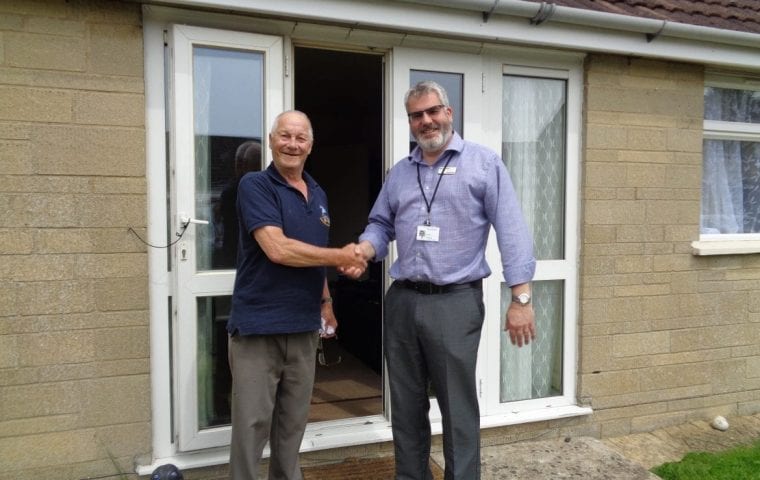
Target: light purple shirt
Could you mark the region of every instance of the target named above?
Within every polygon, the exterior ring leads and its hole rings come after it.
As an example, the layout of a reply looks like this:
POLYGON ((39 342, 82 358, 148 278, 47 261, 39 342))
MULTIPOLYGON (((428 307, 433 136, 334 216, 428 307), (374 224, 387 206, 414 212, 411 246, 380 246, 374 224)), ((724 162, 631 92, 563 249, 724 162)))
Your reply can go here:
POLYGON ((419 146, 392 168, 370 213, 368 225, 359 240, 368 240, 376 251, 375 260, 382 260, 388 253, 388 245, 393 239, 397 241, 398 258, 390 268, 390 277, 401 280, 426 281, 436 284, 464 283, 489 276, 491 272, 484 256, 490 227, 494 227, 501 258, 505 282, 511 286, 531 281, 535 272, 532 237, 524 220, 511 179, 500 157, 488 148, 463 139, 455 132, 446 149, 432 167, 424 163, 419 146), (443 175, 431 207, 430 224, 439 228, 439 241, 422 241, 417 239, 418 229, 428 217, 426 204, 417 181, 417 166, 419 165, 420 180, 429 204, 442 169, 449 159, 448 172, 455 168, 455 173, 443 175))

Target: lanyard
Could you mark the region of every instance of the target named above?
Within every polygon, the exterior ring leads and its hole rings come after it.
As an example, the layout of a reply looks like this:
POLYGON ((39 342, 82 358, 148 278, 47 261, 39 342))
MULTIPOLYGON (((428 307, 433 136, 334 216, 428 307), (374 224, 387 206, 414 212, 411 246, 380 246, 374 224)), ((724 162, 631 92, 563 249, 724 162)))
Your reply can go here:
POLYGON ((445 164, 439 175, 433 194, 429 202, 428 201, 423 188, 420 177, 420 172, 419 163, 416 163, 417 173, 417 181, 419 188, 421 192, 427 208, 427 220, 425 221, 425 225, 431 225, 430 217, 431 209, 433 203, 444 173, 449 164, 453 155, 450 155, 445 164))

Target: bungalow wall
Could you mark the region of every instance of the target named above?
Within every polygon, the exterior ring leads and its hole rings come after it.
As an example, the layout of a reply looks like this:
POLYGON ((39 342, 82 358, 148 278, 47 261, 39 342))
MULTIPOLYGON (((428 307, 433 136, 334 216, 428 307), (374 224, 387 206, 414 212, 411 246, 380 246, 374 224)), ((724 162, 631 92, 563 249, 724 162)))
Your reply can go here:
POLYGON ((26 1, 0 2, 0 258, 0 478, 9 480, 44 479, 76 479, 133 471, 135 458, 151 453, 147 254, 145 246, 127 229, 131 227, 144 236, 146 221, 145 106, 141 14, 140 4, 97 1, 26 1))
MULTIPOLYGON (((128 229, 144 236, 147 210, 143 60, 140 4, 97 0, 16 1, 0 3, 0 264, 0 464, 0 480, 74 479, 133 472, 135 462, 150 463, 151 443, 147 248, 128 229)), ((760 404, 760 255, 696 257, 689 244, 699 236, 704 66, 595 54, 586 59, 584 106, 581 279, 579 355, 579 401, 595 408, 590 416, 483 430, 483 444, 493 445, 520 440, 576 435, 605 437, 649 430, 694 419, 757 413, 760 404)), ((392 453, 388 443, 304 454, 305 464, 344 457, 392 453)), ((225 479, 226 466, 197 470, 193 479, 225 479)))

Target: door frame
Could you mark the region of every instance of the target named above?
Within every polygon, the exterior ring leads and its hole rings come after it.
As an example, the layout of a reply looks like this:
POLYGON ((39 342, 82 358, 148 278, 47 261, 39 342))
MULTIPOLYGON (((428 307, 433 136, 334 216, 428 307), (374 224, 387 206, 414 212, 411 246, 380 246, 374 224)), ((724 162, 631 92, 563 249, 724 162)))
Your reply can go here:
POLYGON ((274 36, 174 24, 170 31, 170 44, 173 48, 172 77, 173 91, 170 100, 172 111, 170 161, 173 167, 174 196, 171 209, 177 228, 183 231, 183 237, 174 247, 172 252, 176 286, 174 294, 177 301, 174 311, 176 330, 176 345, 177 413, 179 448, 184 451, 228 445, 230 441, 230 427, 211 428, 200 430, 198 422, 198 349, 197 298, 202 297, 231 294, 235 277, 235 270, 198 270, 196 263, 196 232, 198 228, 209 228, 209 224, 186 224, 190 218, 202 216, 195 211, 196 199, 195 173, 196 169, 195 140, 193 51, 196 46, 212 47, 242 51, 261 52, 264 56, 262 147, 266 166, 271 160, 266 135, 273 113, 282 110, 283 73, 282 60, 284 56, 282 38, 274 36))
MULTIPOLYGON (((164 245, 176 238, 176 220, 172 218, 167 207, 167 198, 171 193, 167 187, 167 178, 171 173, 166 161, 167 145, 166 135, 170 108, 167 104, 166 70, 171 53, 166 46, 168 26, 177 23, 281 36, 286 54, 284 61, 283 109, 292 108, 292 82, 286 80, 292 69, 292 35, 298 35, 299 44, 324 48, 346 47, 359 50, 369 48, 371 52, 386 51, 384 110, 387 114, 384 123, 385 164, 388 169, 399 157, 394 148, 395 142, 408 142, 408 127, 400 98, 407 86, 394 88, 393 49, 401 44, 427 49, 449 48, 444 55, 459 51, 486 56, 496 54, 513 58, 535 59, 538 54, 549 64, 568 61, 576 62, 583 56, 526 48, 489 47, 480 42, 428 39, 421 37, 407 38, 401 43, 398 35, 390 32, 363 31, 355 28, 310 24, 296 21, 245 17, 224 13, 191 11, 146 5, 143 9, 145 58, 146 138, 148 201, 147 237, 155 245, 164 245)), ((177 413, 173 406, 179 391, 174 370, 177 365, 176 345, 173 341, 177 327, 173 313, 176 309, 176 286, 168 249, 152 249, 148 251, 150 284, 150 363, 152 422, 152 463, 138 467, 138 474, 147 475, 158 465, 169 462, 183 469, 227 463, 229 451, 228 447, 187 452, 179 451, 177 413)), ((389 423, 382 415, 377 418, 361 417, 336 423, 328 422, 308 427, 301 451, 308 451, 390 441, 392 437, 389 423)), ((496 415, 481 418, 481 427, 508 425, 591 413, 591 409, 577 405, 571 408, 515 414, 496 415)), ((387 266, 396 256, 395 248, 391 247, 385 271, 387 281, 387 266)), ((567 101, 577 101, 570 96, 567 101)))

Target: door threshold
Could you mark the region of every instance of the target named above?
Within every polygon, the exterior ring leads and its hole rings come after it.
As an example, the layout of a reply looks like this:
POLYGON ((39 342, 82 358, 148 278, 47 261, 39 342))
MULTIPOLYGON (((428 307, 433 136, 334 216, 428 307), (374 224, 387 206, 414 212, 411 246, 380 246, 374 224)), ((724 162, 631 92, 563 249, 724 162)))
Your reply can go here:
POLYGON ((307 426, 301 446, 301 452, 329 449, 383 442, 392 440, 391 422, 382 415, 374 415, 372 416, 360 417, 311 423, 307 426))
MULTIPOLYGON (((392 437, 390 422, 382 415, 369 416, 319 422, 308 424, 299 452, 305 452, 391 441, 392 437)), ((178 452, 167 457, 153 459, 152 463, 137 465, 135 470, 138 475, 143 476, 149 475, 159 466, 170 463, 182 470, 215 466, 229 463, 229 447, 221 447, 189 452, 178 452)), ((263 451, 263 458, 269 457, 270 452, 268 444, 263 451)))

